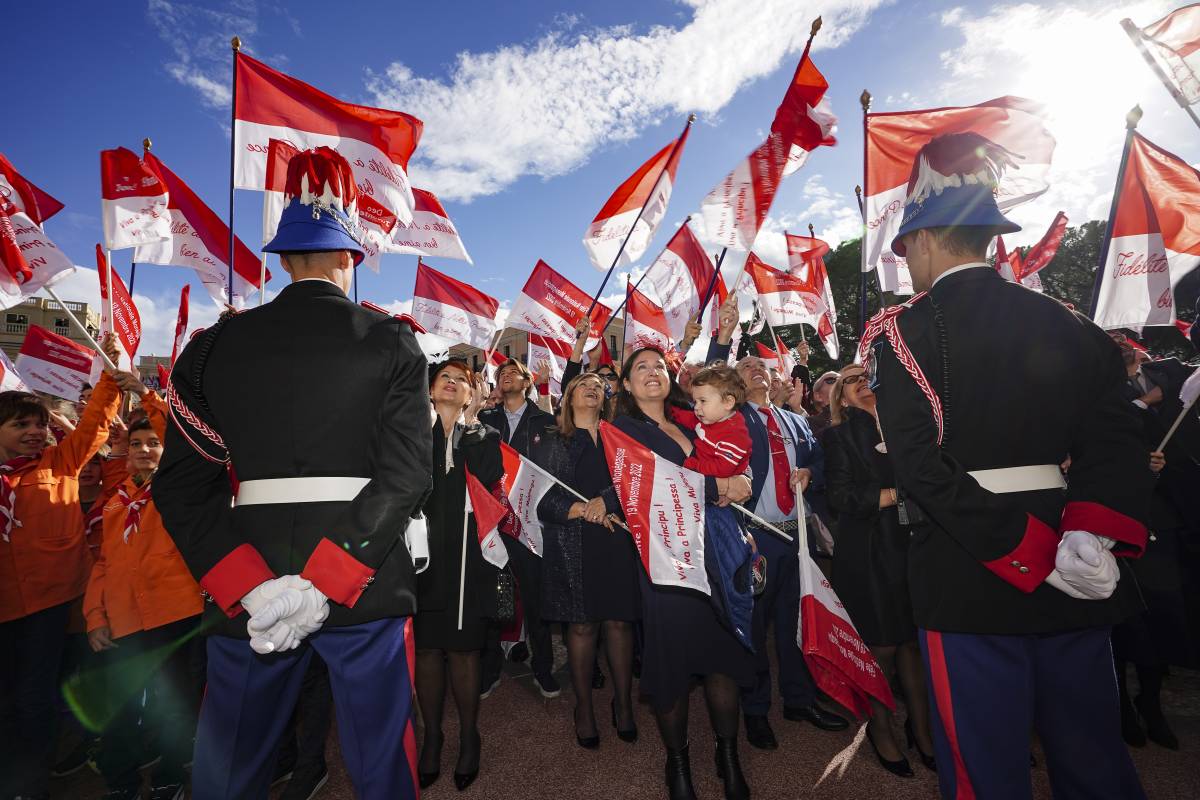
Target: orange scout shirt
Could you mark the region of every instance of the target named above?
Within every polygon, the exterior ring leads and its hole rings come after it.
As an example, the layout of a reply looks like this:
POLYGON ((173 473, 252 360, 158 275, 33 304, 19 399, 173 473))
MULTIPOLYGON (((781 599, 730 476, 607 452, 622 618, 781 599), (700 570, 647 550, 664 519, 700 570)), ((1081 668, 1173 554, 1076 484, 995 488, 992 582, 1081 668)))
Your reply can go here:
POLYGON ((83 517, 78 495, 78 473, 107 440, 109 423, 117 413, 120 391, 106 372, 97 384, 77 427, 57 445, 46 448, 40 456, 8 476, 15 490, 15 517, 22 525, 13 527, 9 543, 0 539, 0 622, 11 621, 80 597, 86 587, 92 558, 85 540, 83 517))

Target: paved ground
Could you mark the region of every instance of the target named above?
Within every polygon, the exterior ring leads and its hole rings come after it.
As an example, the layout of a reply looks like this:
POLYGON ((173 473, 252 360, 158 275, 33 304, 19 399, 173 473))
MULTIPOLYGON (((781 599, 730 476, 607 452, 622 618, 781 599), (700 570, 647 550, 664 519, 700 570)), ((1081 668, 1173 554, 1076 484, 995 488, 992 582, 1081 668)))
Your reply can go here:
MULTIPOLYGON (((442 779, 423 793, 424 800, 444 800, 459 796, 495 800, 599 800, 666 797, 662 785, 662 751, 647 707, 637 709, 641 740, 632 746, 619 740, 608 724, 601 727, 602 744, 598 751, 583 751, 574 742, 571 714, 573 695, 566 689, 560 697, 546 702, 535 692, 526 665, 508 664, 504 682, 482 706, 483 759, 480 777, 466 793, 456 792, 452 779, 457 731, 452 702, 448 702, 442 779)), ((776 707, 771 720, 782 747, 768 754, 742 745, 743 765, 756 800, 882 798, 898 800, 936 797, 936 777, 911 758, 918 776, 907 780, 893 777, 878 765, 859 727, 840 733, 823 733, 809 725, 784 721, 776 707)), ((1194 800, 1200 796, 1200 673, 1177 670, 1169 679, 1164 690, 1164 706, 1183 747, 1175 753, 1151 744, 1132 752, 1150 800, 1194 800)), ((697 793, 704 800, 723 797, 712 763, 713 742, 699 690, 692 694, 692 764, 697 793)), ((54 783, 54 799, 86 800, 102 793, 97 777, 86 771, 54 783)), ((330 781, 317 797, 321 800, 349 800, 354 796, 338 755, 335 732, 329 744, 330 781)), ((1036 798, 1051 797, 1045 769, 1033 769, 1036 798)), ((606 709, 612 694, 607 689, 595 693, 596 709, 606 709)))

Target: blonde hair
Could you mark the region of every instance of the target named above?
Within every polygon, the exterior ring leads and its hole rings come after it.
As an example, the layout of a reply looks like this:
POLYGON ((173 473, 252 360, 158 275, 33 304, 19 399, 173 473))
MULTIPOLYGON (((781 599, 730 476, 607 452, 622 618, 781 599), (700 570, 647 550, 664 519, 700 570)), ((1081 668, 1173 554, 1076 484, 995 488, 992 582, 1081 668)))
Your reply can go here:
POLYGON ((865 369, 859 364, 851 363, 841 368, 838 378, 831 390, 829 407, 832 425, 838 425, 846 421, 846 416, 843 405, 844 381, 847 376, 846 370, 853 368, 859 370, 853 375, 865 376, 865 369))
POLYGON ((606 420, 611 419, 611 400, 603 393, 605 382, 599 375, 593 372, 588 372, 576 376, 566 385, 560 400, 558 420, 557 425, 560 435, 566 438, 574 435, 577 428, 575 424, 572 400, 575 393, 585 380, 594 380, 599 384, 602 397, 599 419, 606 420))

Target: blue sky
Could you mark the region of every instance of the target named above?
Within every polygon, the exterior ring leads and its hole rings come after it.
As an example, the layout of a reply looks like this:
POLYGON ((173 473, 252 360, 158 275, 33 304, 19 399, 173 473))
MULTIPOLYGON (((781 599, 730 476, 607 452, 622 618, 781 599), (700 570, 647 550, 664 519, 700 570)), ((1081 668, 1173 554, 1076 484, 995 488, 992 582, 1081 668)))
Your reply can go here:
MULTIPOLYGON (((591 267, 579 239, 614 186, 679 131, 691 110, 699 116, 682 161, 667 220, 634 273, 649 263, 684 216, 697 210, 702 197, 761 140, 799 57, 812 17, 824 15, 813 58, 832 84, 829 97, 839 121, 839 147, 821 149, 781 189, 756 250, 769 261, 783 262, 782 229, 803 230, 810 221, 832 243, 858 234, 853 188, 862 179, 861 90, 871 90, 877 111, 971 104, 1004 94, 1019 94, 1050 103, 1058 145, 1050 193, 1014 214, 1028 229, 1017 244, 1037 239, 1058 209, 1075 221, 1106 216, 1127 109, 1139 101, 1147 112, 1140 132, 1193 163, 1200 161, 1198 132, 1138 57, 1116 22, 1127 15, 1144 26, 1171 9, 1172 3, 1067 2, 1010 4, 861 0, 807 4, 786 0, 612 0, 603 4, 555 1, 403 3, 222 0, 200 3, 120 0, 115 3, 21 4, 7 16, 18 36, 9 37, 8 125, 0 138, 0 150, 28 177, 67 204, 47 225, 47 232, 76 263, 90 268, 100 235, 98 151, 121 145, 137 150, 144 136, 154 140, 154 151, 224 217, 228 204, 230 36, 240 34, 247 52, 330 93, 355 102, 399 108, 426 120, 425 135, 410 168, 414 183, 439 194, 476 262, 430 262, 506 302, 512 299, 539 257, 587 290, 598 288, 602 274, 591 267)), ((135 294, 146 327, 142 354, 168 350, 178 292, 190 271, 146 265, 138 270, 135 294)), ((360 273, 359 297, 398 308, 411 296, 416 258, 386 254, 381 274, 360 273)), ((239 190, 235 230, 255 250, 261 233, 261 195, 239 190)), ((69 279, 64 297, 95 301, 95 275, 84 271, 69 279)), ((200 286, 193 294, 193 323, 212 317, 200 286)), ((130 250, 113 259, 126 276, 130 250)), ((622 292, 620 277, 605 292, 622 292)), ((284 285, 278 270, 270 292, 284 285)))

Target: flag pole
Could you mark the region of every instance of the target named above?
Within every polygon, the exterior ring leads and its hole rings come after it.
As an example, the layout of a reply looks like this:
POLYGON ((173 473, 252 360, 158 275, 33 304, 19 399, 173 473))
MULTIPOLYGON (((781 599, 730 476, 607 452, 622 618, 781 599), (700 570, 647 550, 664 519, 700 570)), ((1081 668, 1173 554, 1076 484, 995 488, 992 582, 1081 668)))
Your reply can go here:
POLYGON ((1200 127, 1200 119, 1180 91, 1171 81, 1152 54, 1144 46, 1144 33, 1128 18, 1121 20, 1120 24, 1153 72, 1157 75, 1172 97, 1198 127, 1200 127))
POLYGON ((113 370, 119 369, 109 358, 100 345, 87 329, 78 319, 61 298, 57 294, 49 284, 42 287, 50 296, 55 301, 59 304, 82 336, 94 346, 107 367, 113 370))
MULTIPOLYGON (((616 267, 625 248, 643 214, 650 199, 648 196, 630 227, 615 257, 589 307, 585 316, 590 317, 601 296, 606 285, 616 267)), ((652 187, 657 187, 678 152, 684 136, 697 118, 694 113, 689 115, 683 132, 675 141, 671 150, 652 187)), ((650 196, 653 197, 653 189, 650 196)))
POLYGON ((1126 138, 1117 177, 1096 272, 1091 301, 1091 315, 1094 320, 1097 312, 1101 288, 1111 245, 1112 233, 1119 206, 1121 191, 1136 128, 1143 115, 1140 105, 1136 105, 1126 114, 1126 138))
POLYGON ((111 250, 105 250, 106 274, 107 311, 110 328, 110 333, 115 333, 116 327, 114 309, 114 299, 112 278, 113 268, 111 257, 111 250))
MULTIPOLYGON (((264 252, 260 254, 260 269, 259 298, 258 304, 261 308, 265 301, 265 290, 267 267, 267 254, 264 252)), ((357 303, 357 295, 355 299, 357 303)))
POLYGON ((714 274, 703 296, 700 306, 702 315, 708 303, 711 299, 715 290, 720 274, 721 267, 729 247, 724 247, 715 262, 714 274))
MULTIPOLYGON (((358 266, 356 263, 352 269, 352 279, 353 299, 355 303, 359 303, 358 298, 357 273, 358 266)), ((418 266, 420 262, 420 256, 418 259, 418 266)))
MULTIPOLYGON (((867 220, 863 198, 863 189, 856 185, 856 193, 862 218, 862 234, 860 247, 861 261, 860 265, 859 308, 859 318, 858 335, 860 339, 865 329, 868 314, 867 295, 867 220)), ((867 186, 868 160, 868 123, 872 94, 865 88, 859 98, 863 114, 862 128, 863 134, 863 183, 867 186)))
MULTIPOLYGON (((231 41, 233 56, 233 76, 231 98, 231 133, 230 166, 229 210, 228 221, 229 235, 227 299, 230 306, 234 306, 233 279, 235 256, 234 209, 235 201, 236 129, 237 93, 237 58, 240 51, 241 41, 238 36, 234 36, 231 41)), ((264 288, 260 285, 260 294, 264 288)))
MULTIPOLYGON (((657 257, 638 280, 634 283, 632 288, 636 290, 649 274, 652 268, 658 261, 657 257)), ((618 317, 625 306, 630 292, 626 291, 626 296, 621 303, 609 318, 614 319, 618 317)), ((679 229, 688 224, 692 215, 688 215, 683 222, 679 229)), ((665 245, 662 252, 666 251, 667 247, 665 245)), ((676 234, 678 234, 678 228, 676 234)))

